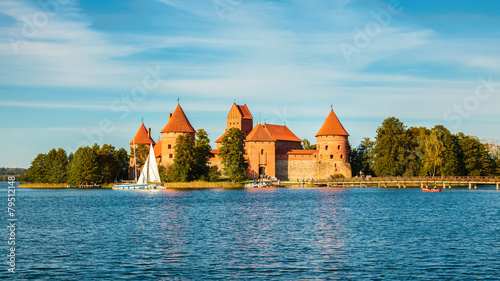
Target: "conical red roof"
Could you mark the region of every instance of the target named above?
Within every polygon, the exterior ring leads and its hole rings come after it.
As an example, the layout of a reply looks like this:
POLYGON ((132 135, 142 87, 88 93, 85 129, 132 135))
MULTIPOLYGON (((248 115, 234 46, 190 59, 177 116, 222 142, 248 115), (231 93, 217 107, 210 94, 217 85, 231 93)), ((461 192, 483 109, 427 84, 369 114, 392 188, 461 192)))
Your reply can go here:
POLYGON ((150 137, 148 131, 143 123, 141 125, 138 131, 133 139, 129 144, 132 145, 135 143, 136 144, 148 144, 152 143, 154 146, 155 144, 154 140, 150 137))
POLYGON ((180 105, 178 105, 169 120, 167 124, 160 133, 171 132, 191 133, 195 133, 194 129, 191 125, 189 121, 183 111, 180 105))
POLYGON ((316 137, 321 136, 339 135, 340 136, 349 136, 332 109, 321 128, 316 135, 316 137))

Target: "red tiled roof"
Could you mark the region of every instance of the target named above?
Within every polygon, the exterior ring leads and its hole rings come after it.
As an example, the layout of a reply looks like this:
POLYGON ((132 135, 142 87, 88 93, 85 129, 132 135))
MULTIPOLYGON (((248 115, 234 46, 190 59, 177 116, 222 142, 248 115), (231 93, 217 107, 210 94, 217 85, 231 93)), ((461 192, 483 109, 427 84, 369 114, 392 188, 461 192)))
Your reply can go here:
POLYGON ((153 145, 155 144, 154 140, 150 138, 148 131, 143 123, 141 125, 135 136, 131 142, 128 144, 133 145, 134 143, 137 144, 148 144, 152 143, 153 145))
POLYGON ((278 140, 289 141, 295 141, 302 142, 302 140, 295 135, 288 127, 280 125, 276 125, 266 124, 264 126, 268 131, 274 139, 278 140))
POLYGON ((211 149, 210 152, 215 155, 217 155, 219 151, 219 149, 211 149))
POLYGON ((160 157, 162 152, 162 140, 159 140, 156 144, 153 149, 155 154, 155 157, 160 157))
POLYGON ((253 130, 249 134, 246 139, 248 141, 275 141, 279 140, 288 141, 296 141, 300 142, 303 141, 295 135, 285 126, 279 125, 261 124, 257 124, 253 130))
POLYGON ((227 130, 214 142, 217 143, 221 142, 224 136, 226 135, 227 131, 227 130))
POLYGON ((253 117, 250 112, 246 104, 242 105, 244 106, 238 105, 237 106, 243 117, 243 119, 253 119, 253 117))
POLYGON ((257 124, 254 128, 249 134, 246 139, 246 141, 276 141, 276 139, 272 137, 269 131, 261 124, 257 124))
POLYGON ((316 153, 318 151, 316 150, 291 150, 287 152, 287 154, 300 155, 312 155, 316 153))
POLYGON ((160 133, 169 132, 192 133, 196 133, 194 129, 191 125, 189 121, 183 111, 180 105, 178 105, 169 120, 167 124, 160 133))
POLYGON ((331 110, 330 114, 329 114, 321 128, 316 135, 316 137, 321 136, 336 135, 345 136, 349 136, 349 135, 344 128, 335 114, 333 110, 331 110))

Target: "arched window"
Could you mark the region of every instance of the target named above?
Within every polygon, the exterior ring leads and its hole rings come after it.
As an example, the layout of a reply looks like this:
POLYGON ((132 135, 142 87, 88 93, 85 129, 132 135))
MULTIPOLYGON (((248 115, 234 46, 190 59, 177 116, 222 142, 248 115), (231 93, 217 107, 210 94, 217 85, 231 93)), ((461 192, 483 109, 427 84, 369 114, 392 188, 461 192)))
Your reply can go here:
POLYGON ((340 158, 343 159, 343 155, 340 155, 340 158))
POLYGON ((261 153, 263 156, 264 152, 264 149, 261 149, 261 153))
POLYGON ((333 155, 330 155, 330 159, 333 159, 333 155))
POLYGON ((168 144, 168 149, 171 149, 171 144, 168 144))
POLYGON ((169 154, 169 158, 173 158, 173 154, 169 154))
POLYGON ((338 150, 340 150, 341 146, 339 144, 338 146, 338 150))
POLYGON ((328 146, 329 145, 325 146, 325 150, 328 150, 328 146))

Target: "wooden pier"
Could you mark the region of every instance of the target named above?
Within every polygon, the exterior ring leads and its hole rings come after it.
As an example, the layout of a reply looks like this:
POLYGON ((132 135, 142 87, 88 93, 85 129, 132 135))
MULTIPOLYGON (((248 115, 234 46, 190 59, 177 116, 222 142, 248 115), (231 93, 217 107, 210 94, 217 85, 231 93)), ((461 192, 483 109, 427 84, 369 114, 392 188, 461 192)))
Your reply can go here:
POLYGON ((467 187, 470 189, 477 189, 479 186, 492 185, 496 186, 496 190, 500 190, 500 177, 374 177, 370 178, 359 178, 339 179, 335 179, 327 181, 314 181, 310 184, 321 186, 320 185, 331 187, 364 187, 393 188, 405 188, 410 187, 431 188, 450 189, 453 187, 467 187))

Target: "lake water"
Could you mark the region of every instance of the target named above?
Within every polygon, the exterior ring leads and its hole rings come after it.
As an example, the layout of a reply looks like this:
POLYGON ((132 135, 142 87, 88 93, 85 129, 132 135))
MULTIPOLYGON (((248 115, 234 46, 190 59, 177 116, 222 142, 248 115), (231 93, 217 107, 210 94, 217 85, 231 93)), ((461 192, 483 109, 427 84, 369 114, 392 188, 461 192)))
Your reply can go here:
MULTIPOLYGON (((8 234, 5 230, 1 256, 5 261, 0 272, 0 277, 15 277, 19 279, 72 280, 114 279, 123 278, 137 280, 160 279, 189 280, 222 279, 308 280, 313 279, 369 279, 373 280, 402 279, 444 280, 485 279, 498 279, 500 275, 500 192, 493 190, 447 190, 440 193, 425 193, 417 189, 400 189, 353 188, 349 189, 266 189, 244 190, 156 191, 72 190, 17 189, 16 274, 7 272, 8 234)), ((7 192, 3 183, 1 202, 7 209, 7 192)))

